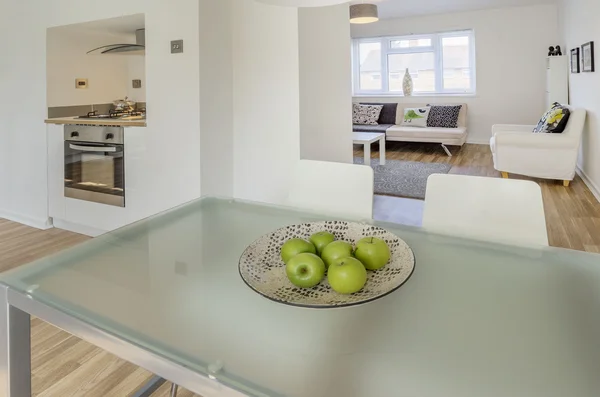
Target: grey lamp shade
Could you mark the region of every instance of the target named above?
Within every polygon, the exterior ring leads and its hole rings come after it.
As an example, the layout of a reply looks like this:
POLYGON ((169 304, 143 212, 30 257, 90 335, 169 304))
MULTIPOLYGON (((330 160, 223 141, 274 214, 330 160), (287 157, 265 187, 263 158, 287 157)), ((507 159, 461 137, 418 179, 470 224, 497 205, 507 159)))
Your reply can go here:
POLYGON ((350 6, 350 22, 354 24, 363 24, 375 22, 379 20, 378 15, 378 10, 377 5, 373 4, 366 4, 362 3, 360 4, 355 4, 350 6))
POLYGON ((318 7, 336 5, 349 2, 349 0, 256 0, 263 3, 277 6, 294 7, 300 8, 305 7, 318 7))

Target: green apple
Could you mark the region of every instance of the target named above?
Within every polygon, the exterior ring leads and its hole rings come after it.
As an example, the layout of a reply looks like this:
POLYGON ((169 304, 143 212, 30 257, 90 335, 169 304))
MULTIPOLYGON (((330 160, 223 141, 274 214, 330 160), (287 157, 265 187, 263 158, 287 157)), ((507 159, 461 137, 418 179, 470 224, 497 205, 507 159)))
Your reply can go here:
POLYGON ((334 241, 325 246, 321 254, 321 257, 325 263, 327 269, 335 261, 340 258, 351 257, 353 248, 352 245, 347 242, 343 241, 334 241))
POLYGON ((321 231, 310 236, 309 240, 316 248, 318 254, 320 255, 325 247, 326 246, 335 240, 335 236, 331 233, 326 231, 321 231))
POLYGON ((381 239, 374 237, 367 237, 358 241, 354 255, 368 270, 377 270, 385 266, 390 261, 390 250, 387 244, 381 239))
POLYGON ((284 243, 281 249, 281 257, 283 261, 287 264, 290 259, 299 254, 304 253, 309 253, 316 254, 316 250, 315 246, 311 243, 303 239, 298 238, 294 238, 289 240, 284 243))
POLYGON ((341 294, 351 294, 360 291, 365 286, 367 279, 367 272, 364 266, 359 260, 352 257, 345 257, 335 261, 329 266, 328 273, 328 280, 333 290, 341 294))
POLYGON ((296 286, 302 288, 312 288, 321 282, 325 275, 325 265, 321 258, 314 254, 310 253, 300 253, 289 260, 286 266, 286 274, 289 280, 296 286))

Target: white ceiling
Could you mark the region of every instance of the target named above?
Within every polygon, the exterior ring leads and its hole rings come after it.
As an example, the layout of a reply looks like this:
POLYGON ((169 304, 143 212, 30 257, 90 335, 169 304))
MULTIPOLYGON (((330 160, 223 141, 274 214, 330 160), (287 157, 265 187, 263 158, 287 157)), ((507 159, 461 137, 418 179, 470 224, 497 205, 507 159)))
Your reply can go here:
POLYGON ((543 4, 554 4, 557 0, 415 0, 353 0, 351 4, 362 3, 374 3, 378 5, 379 9, 379 15, 381 19, 398 18, 417 15, 435 14, 486 9, 543 4))

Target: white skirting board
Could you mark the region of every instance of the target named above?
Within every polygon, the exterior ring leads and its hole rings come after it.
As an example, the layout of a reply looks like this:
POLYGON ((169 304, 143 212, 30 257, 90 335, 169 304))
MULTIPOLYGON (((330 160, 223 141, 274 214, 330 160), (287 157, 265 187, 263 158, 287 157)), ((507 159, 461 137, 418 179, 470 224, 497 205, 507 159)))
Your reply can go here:
POLYGON ((87 226, 74 223, 59 219, 54 219, 53 222, 55 228, 65 230, 76 233, 86 235, 92 237, 96 237, 103 234, 107 233, 107 231, 87 226))
POLYGON ((577 174, 579 175, 592 193, 598 201, 600 204, 600 187, 596 186, 589 178, 585 172, 578 166, 576 169, 577 174))
POLYGON ((470 137, 467 137, 467 144, 487 145, 489 146, 491 137, 491 135, 489 138, 485 138, 483 139, 479 138, 475 138, 471 139, 470 137))
POLYGON ((52 220, 51 218, 47 218, 43 219, 39 218, 33 218, 25 215, 19 214, 13 212, 0 209, 0 218, 2 218, 19 223, 39 229, 44 230, 49 229, 53 227, 52 220))

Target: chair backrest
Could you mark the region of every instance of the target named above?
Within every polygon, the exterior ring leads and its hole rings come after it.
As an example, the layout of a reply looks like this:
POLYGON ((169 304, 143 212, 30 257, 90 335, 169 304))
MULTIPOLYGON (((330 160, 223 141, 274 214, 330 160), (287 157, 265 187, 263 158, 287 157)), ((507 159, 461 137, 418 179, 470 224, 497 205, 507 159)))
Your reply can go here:
POLYGON ((372 219, 373 213, 374 172, 371 166, 306 160, 300 160, 296 166, 292 180, 288 202, 291 206, 319 213, 336 215, 359 219, 372 219))
POLYGON ((530 181, 456 175, 433 174, 429 177, 426 192, 423 221, 423 228, 438 233, 523 246, 539 245, 548 246, 548 239, 540 185, 530 181))
POLYGON ((579 141, 583 131, 585 124, 587 112, 585 109, 577 108, 569 108, 570 114, 568 122, 562 134, 570 136, 579 141))

